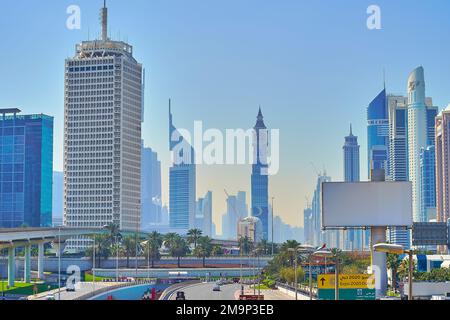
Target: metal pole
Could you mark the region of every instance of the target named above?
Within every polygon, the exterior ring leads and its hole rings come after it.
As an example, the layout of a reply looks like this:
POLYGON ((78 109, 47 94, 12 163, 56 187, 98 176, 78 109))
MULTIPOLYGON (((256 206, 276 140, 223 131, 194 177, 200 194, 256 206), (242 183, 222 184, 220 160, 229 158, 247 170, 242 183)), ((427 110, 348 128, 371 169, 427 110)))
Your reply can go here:
POLYGON ((261 278, 260 265, 260 261, 258 253, 257 253, 258 269, 258 293, 259 297, 261 294, 261 290, 260 286, 261 286, 260 282, 261 278))
POLYGON ((118 237, 116 234, 116 282, 119 282, 119 248, 118 237))
POLYGON ((58 231, 58 300, 61 300, 61 229, 59 226, 58 231))
POLYGON ((148 253, 147 257, 148 259, 147 263, 148 271, 147 275, 148 277, 148 281, 150 281, 150 242, 149 239, 147 243, 148 245, 148 253))
POLYGON ((409 284, 408 293, 408 300, 413 300, 413 270, 414 272, 413 263, 413 251, 411 250, 409 250, 409 275, 408 280, 409 284))
POLYGON ((340 299, 339 294, 339 267, 340 269, 339 259, 337 255, 336 254, 335 261, 335 296, 336 300, 338 300, 340 299))
POLYGON ((294 270, 295 286, 295 300, 298 300, 298 287, 297 270, 297 256, 295 252, 294 255, 294 270))
POLYGON ((138 227, 138 219, 136 219, 136 226, 135 243, 135 281, 139 280, 138 279, 138 227))
POLYGON ((273 225, 274 219, 274 197, 272 197, 272 209, 271 222, 272 220, 271 227, 272 235, 271 252, 272 257, 274 254, 274 223, 273 225))
POLYGON ((95 267, 96 251, 96 243, 95 236, 94 234, 93 241, 93 266, 92 270, 93 280, 93 294, 95 291, 95 267))
POLYGON ((310 300, 313 300, 312 293, 312 254, 310 254, 309 257, 309 290, 310 300))

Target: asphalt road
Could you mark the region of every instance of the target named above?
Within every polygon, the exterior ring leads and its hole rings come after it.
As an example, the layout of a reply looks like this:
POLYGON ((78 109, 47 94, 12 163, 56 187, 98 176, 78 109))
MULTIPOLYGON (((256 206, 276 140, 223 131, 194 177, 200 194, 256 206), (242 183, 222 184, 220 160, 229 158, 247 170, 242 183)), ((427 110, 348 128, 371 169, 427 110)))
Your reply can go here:
MULTIPOLYGON (((215 286, 215 283, 202 283, 179 289, 185 293, 186 300, 235 300, 235 295, 236 291, 240 290, 240 285, 238 284, 223 285, 220 292, 213 291, 213 287, 215 286)), ((176 291, 170 299, 174 300, 176 295, 176 291)))

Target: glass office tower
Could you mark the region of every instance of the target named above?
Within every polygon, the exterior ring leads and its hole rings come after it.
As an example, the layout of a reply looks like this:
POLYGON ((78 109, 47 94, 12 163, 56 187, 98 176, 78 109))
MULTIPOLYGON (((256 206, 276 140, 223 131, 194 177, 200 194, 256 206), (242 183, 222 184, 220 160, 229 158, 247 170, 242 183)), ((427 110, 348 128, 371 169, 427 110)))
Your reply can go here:
POLYGON ((0 109, 0 228, 17 228, 22 226, 35 227, 52 227, 52 181, 53 159, 53 117, 42 115, 18 115, 20 109, 0 109))

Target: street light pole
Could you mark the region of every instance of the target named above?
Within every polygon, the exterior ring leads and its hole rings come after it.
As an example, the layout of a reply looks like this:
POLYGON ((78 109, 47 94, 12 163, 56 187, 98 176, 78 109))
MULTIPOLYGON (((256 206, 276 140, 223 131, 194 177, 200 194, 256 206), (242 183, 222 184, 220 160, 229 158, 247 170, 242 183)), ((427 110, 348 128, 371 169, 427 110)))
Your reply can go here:
POLYGON ((297 270, 297 255, 295 251, 294 262, 294 270, 295 286, 295 300, 298 300, 298 287, 297 270))
POLYGON ((310 300, 313 300, 312 287, 312 255, 310 252, 309 257, 309 292, 310 300))
POLYGON ((96 251, 96 243, 95 236, 94 234, 93 241, 93 266, 92 270, 93 280, 93 294, 95 291, 95 267, 96 251))
POLYGON ((413 269, 414 271, 413 264, 413 250, 409 250, 408 252, 409 258, 409 272, 408 281, 409 285, 408 292, 408 300, 413 300, 413 269))
POLYGON ((271 224, 271 234, 272 238, 271 249, 271 255, 274 256, 274 222, 274 197, 272 197, 272 205, 271 224))
POLYGON ((58 266, 58 300, 61 300, 61 227, 58 227, 58 266))
POLYGON ((335 256, 335 300, 339 301, 339 258, 337 253, 335 256))

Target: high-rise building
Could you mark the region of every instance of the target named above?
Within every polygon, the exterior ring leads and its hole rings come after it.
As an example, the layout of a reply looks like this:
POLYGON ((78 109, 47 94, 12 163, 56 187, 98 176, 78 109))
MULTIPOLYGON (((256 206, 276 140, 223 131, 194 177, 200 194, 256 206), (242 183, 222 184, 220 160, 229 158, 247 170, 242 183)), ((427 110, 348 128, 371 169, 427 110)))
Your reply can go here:
POLYGON ((229 195, 226 200, 227 204, 227 211, 224 218, 222 226, 223 233, 227 239, 233 240, 237 239, 237 234, 238 222, 242 219, 247 217, 248 213, 246 199, 246 193, 242 191, 238 191, 237 195, 229 195))
POLYGON ((179 132, 173 124, 170 100, 169 102, 169 144, 172 155, 173 163, 169 170, 169 210, 170 228, 175 229, 182 234, 195 226, 196 196, 196 170, 194 149, 184 137, 179 132))
POLYGON ((162 220, 161 213, 161 163, 158 159, 157 153, 150 148, 146 148, 142 145, 141 175, 141 225, 143 229, 150 224, 161 224, 162 220))
POLYGON ((312 208, 311 208, 308 203, 308 207, 304 209, 303 218, 304 216, 304 236, 303 243, 306 244, 312 245, 313 243, 313 233, 312 214, 312 208))
POLYGON ((450 217, 450 105, 444 110, 440 112, 436 119, 435 135, 436 147, 435 151, 436 153, 436 180, 437 212, 437 222, 447 222, 450 217))
POLYGON ((238 221, 237 234, 237 239, 243 238, 247 237, 251 242, 255 243, 259 243, 262 239, 262 225, 261 220, 255 217, 246 217, 244 218, 243 218, 238 221))
POLYGON ((408 181, 409 178, 408 173, 408 154, 407 150, 408 146, 407 130, 408 128, 407 113, 408 97, 389 95, 388 96, 389 130, 389 169, 390 175, 388 180, 395 181, 408 181))
MULTIPOLYGON (((353 135, 352 128, 350 125, 350 132, 349 136, 345 137, 345 143, 343 147, 344 161, 344 182, 360 182, 360 147, 358 143, 358 137, 353 135)), ((351 230, 345 230, 341 233, 342 241, 341 245, 341 249, 350 250, 357 250, 361 249, 362 243, 362 231, 350 229, 351 230)))
POLYGON ((268 164, 267 160, 268 140, 268 130, 264 123, 264 118, 260 108, 258 113, 257 120, 254 130, 253 148, 254 152, 254 163, 252 167, 251 186, 252 216, 259 218, 261 220, 263 227, 263 239, 268 240, 269 231, 268 228, 268 220, 269 216, 268 209, 268 164))
POLYGON ((53 117, 42 115, 18 115, 21 111, 17 109, 0 109, 0 228, 17 228, 22 226, 35 227, 52 227, 52 191, 53 149, 53 117))
MULTIPOLYGON (((412 183, 413 218, 415 222, 426 222, 426 218, 422 214, 422 194, 420 156, 422 149, 426 149, 429 145, 434 145, 434 141, 432 133, 434 130, 434 120, 437 113, 437 107, 427 106, 427 100, 425 94, 425 80, 423 67, 417 67, 410 75, 408 79, 408 160, 409 179, 412 183)), ((433 104, 430 100, 429 105, 433 104)))
POLYGON ((199 198, 197 202, 196 213, 196 225, 195 227, 202 230, 203 236, 213 237, 212 224, 212 192, 208 191, 203 198, 199 198))
POLYGON ((422 191, 421 200, 421 219, 425 222, 429 222, 432 220, 436 220, 436 172, 435 159, 436 161, 435 152, 435 146, 431 145, 426 148, 422 148, 420 154, 420 175, 421 193, 422 191))
MULTIPOLYGON (((85 41, 77 45, 74 57, 65 60, 65 116, 64 139, 64 172, 65 176, 64 209, 64 224, 69 227, 99 228, 111 223, 119 226, 123 230, 135 230, 140 227, 141 173, 141 129, 143 106, 143 67, 133 56, 133 47, 126 42, 110 40, 107 33, 107 8, 103 7, 101 11, 102 33, 100 40, 85 41)), ((68 246, 76 250, 85 248, 92 241, 86 238, 78 238, 70 241, 68 246)))
POLYGON ((389 156, 388 152, 389 146, 389 125, 386 96, 386 91, 384 88, 369 105, 367 109, 368 133, 368 175, 370 178, 370 173, 372 169, 384 169, 386 176, 389 176, 389 156))
MULTIPOLYGON (((316 246, 322 246, 325 242, 331 248, 331 244, 326 240, 331 240, 328 236, 329 233, 335 233, 335 231, 331 231, 323 232, 321 223, 322 205, 322 184, 325 182, 331 182, 331 178, 325 174, 319 174, 316 185, 312 202, 312 206, 311 229, 312 233, 310 239, 311 243, 309 244, 316 246)), ((338 239, 334 239, 335 242, 338 239)))

